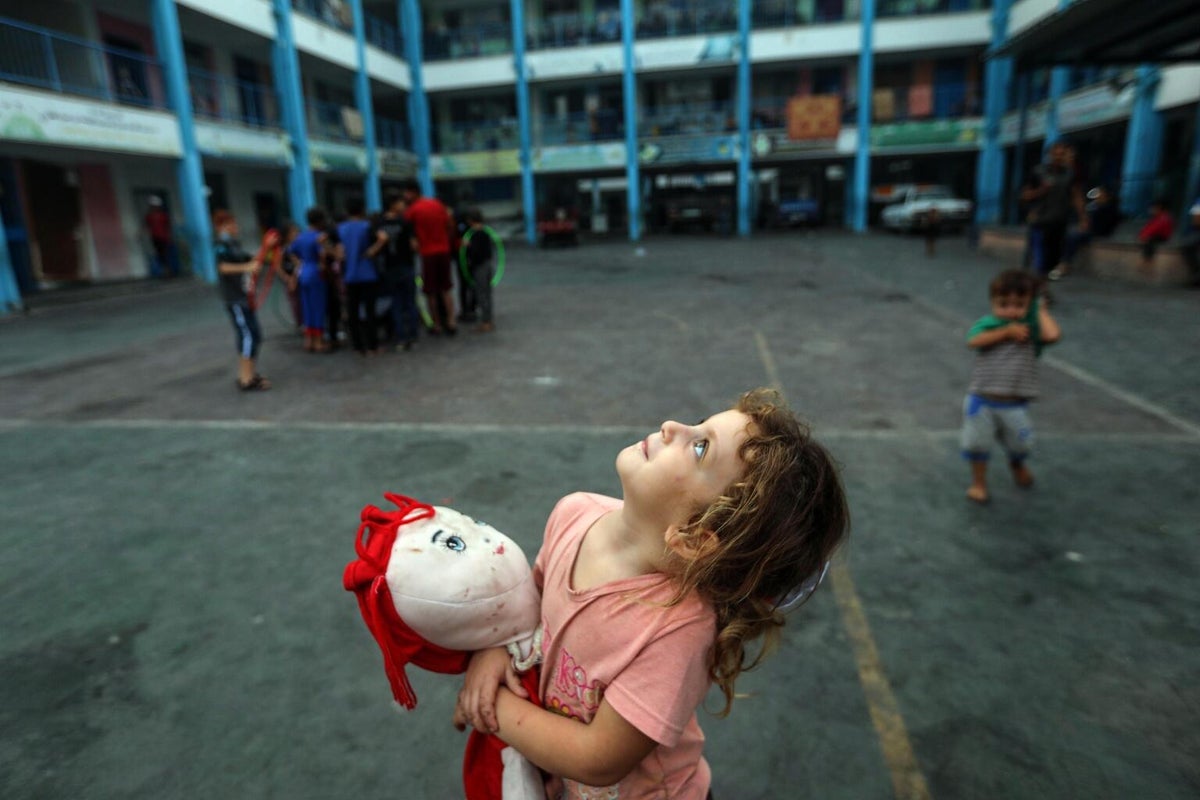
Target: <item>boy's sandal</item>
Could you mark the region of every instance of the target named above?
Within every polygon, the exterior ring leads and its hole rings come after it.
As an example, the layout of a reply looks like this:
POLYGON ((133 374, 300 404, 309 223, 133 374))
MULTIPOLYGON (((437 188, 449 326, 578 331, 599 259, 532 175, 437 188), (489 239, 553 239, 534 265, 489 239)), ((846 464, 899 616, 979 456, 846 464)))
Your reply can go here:
POLYGON ((260 375, 256 374, 249 382, 243 383, 240 381, 236 381, 238 388, 242 391, 263 391, 271 389, 270 381, 260 375))
POLYGON ((973 503, 981 506, 988 505, 990 501, 990 496, 987 492, 979 493, 975 493, 969 488, 966 493, 967 499, 973 503))

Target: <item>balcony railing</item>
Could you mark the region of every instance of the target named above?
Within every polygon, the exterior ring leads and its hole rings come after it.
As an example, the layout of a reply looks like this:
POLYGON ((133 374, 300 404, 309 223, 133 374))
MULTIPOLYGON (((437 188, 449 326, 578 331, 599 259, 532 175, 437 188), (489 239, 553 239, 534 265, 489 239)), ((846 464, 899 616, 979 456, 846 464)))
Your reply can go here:
POLYGON ((816 24, 841 22, 858 18, 857 5, 848 10, 846 0, 808 0, 800 2, 793 0, 756 0, 752 9, 752 27, 758 30, 816 24))
POLYGON ((237 80, 194 68, 189 70, 188 77, 195 116, 199 118, 239 123, 256 127, 280 127, 279 105, 274 88, 267 85, 237 80))
POLYGON ((717 102, 712 103, 671 106, 661 106, 640 111, 638 118, 638 133, 641 138, 650 137, 695 134, 710 134, 737 130, 736 111, 732 102, 717 102))
POLYGON ((597 111, 573 113, 565 116, 553 115, 546 115, 539 120, 535 130, 535 142, 540 145, 556 145, 618 140, 624 138, 624 119, 620 110, 602 109, 597 111))
POLYGON ((426 33, 424 37, 424 59, 430 61, 506 54, 512 51, 511 27, 503 23, 494 22, 465 25, 454 29, 436 28, 426 33))
MULTIPOLYGON (((968 83, 953 82, 938 84, 926 84, 897 88, 875 88, 872 97, 872 120, 875 124, 894 122, 947 119, 978 116, 982 111, 982 94, 978 86, 968 83)), ((790 96, 755 97, 752 103, 751 124, 754 129, 787 128, 787 107, 790 96)), ((855 123, 858 110, 852 101, 843 103, 841 117, 842 123, 855 123)))
POLYGON ((75 94, 127 105, 158 108, 165 106, 161 64, 136 51, 109 46, 0 17, 0 79, 64 93, 75 94))
POLYGON ((621 39, 621 25, 619 15, 611 11, 592 16, 566 13, 553 15, 542 20, 540 24, 529 26, 527 33, 527 46, 531 49, 544 49, 579 46, 593 44, 604 44, 619 43, 621 39))
POLYGON ((906 16, 974 11, 991 8, 991 0, 880 0, 878 8, 878 17, 885 17, 906 16))
POLYGON ((306 99, 305 104, 308 111, 309 133, 315 138, 347 142, 361 143, 364 139, 361 116, 356 107, 343 105, 338 103, 306 99))
POLYGON ((410 134, 408 124, 404 121, 376 116, 377 147, 404 150, 410 150, 409 138, 410 134))
POLYGON ((364 14, 365 32, 367 41, 379 48, 400 58, 404 58, 404 48, 403 39, 399 28, 395 25, 370 14, 364 14))
POLYGON ((982 93, 978 85, 956 82, 925 84, 895 88, 875 88, 872 97, 872 119, 874 123, 943 119, 952 119, 977 116, 982 112, 982 93))
POLYGON ((350 3, 345 0, 292 0, 292 8, 299 12, 333 27, 349 33, 353 33, 353 21, 350 3))
MULTIPOLYGON (((787 127, 787 110, 788 102, 793 98, 786 96, 767 96, 754 98, 751 107, 751 129, 774 129, 787 127)), ((843 103, 841 117, 842 123, 853 123, 856 117, 856 109, 851 105, 843 103)))
POLYGON ((685 6, 655 6, 647 10, 636 23, 636 36, 640 39, 647 39, 735 31, 738 27, 736 3, 707 0, 703 2, 690 3, 685 6))
POLYGON ((515 116, 492 121, 440 124, 434 126, 435 148, 437 152, 473 152, 516 148, 518 144, 518 123, 515 116))

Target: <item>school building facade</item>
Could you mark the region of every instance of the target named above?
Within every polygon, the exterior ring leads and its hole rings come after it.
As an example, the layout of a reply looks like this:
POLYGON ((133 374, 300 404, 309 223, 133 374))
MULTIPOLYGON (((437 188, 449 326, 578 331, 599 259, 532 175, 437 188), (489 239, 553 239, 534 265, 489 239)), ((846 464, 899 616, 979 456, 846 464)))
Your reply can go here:
MULTIPOLYGON (((1015 222, 1014 176, 1039 161, 1045 142, 1065 135, 1078 145, 1087 180, 1112 184, 1132 210, 1153 194, 1182 202, 1196 192, 1200 67, 1180 57, 1168 64, 1124 63, 1034 64, 1012 48, 1065 11, 1059 0, 281 0, 44 0, 0 5, 0 313, 17 309, 28 294, 62 283, 146 276, 151 264, 144 217, 153 197, 169 211, 183 267, 212 280, 210 210, 224 206, 239 216, 246 239, 317 204, 336 210, 354 193, 378 209, 384 188, 410 177, 454 206, 478 205, 501 232, 534 241, 539 221, 569 215, 581 229, 638 239, 649 232, 702 229, 741 235, 772 225, 825 224, 865 230, 898 184, 937 183, 974 202, 979 223, 1015 222)), ((1126 0, 1074 0, 1079 5, 1126 0)))

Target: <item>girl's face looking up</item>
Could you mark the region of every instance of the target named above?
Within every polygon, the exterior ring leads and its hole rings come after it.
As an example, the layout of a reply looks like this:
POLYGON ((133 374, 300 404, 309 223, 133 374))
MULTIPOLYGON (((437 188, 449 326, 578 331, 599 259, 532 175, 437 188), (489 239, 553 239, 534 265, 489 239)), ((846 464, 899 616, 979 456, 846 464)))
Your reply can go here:
POLYGON ((745 465, 739 454, 739 449, 749 436, 751 419, 741 411, 727 410, 695 425, 687 425, 673 421, 664 422, 660 430, 618 453, 616 467, 623 487, 625 503, 661 531, 686 524, 698 510, 706 508, 744 474, 745 465))

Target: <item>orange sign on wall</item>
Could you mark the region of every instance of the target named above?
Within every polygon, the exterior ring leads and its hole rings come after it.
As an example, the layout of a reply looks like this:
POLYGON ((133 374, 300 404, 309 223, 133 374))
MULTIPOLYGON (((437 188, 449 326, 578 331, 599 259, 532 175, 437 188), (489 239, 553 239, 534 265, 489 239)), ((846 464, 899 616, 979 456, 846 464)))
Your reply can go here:
POLYGON ((841 98, 836 95, 811 95, 790 98, 787 105, 787 130, 788 138, 794 140, 813 140, 836 139, 840 131, 841 115, 841 98))

